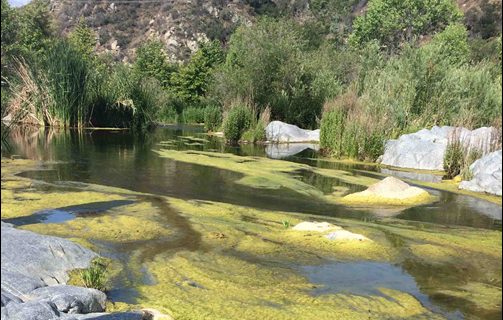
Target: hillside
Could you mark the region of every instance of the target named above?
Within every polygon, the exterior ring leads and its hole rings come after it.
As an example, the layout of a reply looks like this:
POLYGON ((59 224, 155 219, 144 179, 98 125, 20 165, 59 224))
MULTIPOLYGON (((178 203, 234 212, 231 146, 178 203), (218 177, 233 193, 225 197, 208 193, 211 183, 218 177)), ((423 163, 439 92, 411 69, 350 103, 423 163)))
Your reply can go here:
MULTIPOLYGON (((364 13, 368 0, 341 0, 332 2, 320 0, 188 0, 183 1, 169 0, 126 0, 114 1, 110 0, 80 1, 51 0, 51 10, 57 22, 58 32, 65 34, 71 30, 80 17, 84 17, 88 25, 97 32, 99 39, 98 51, 111 53, 120 60, 127 60, 134 55, 134 51, 140 42, 152 36, 159 37, 164 43, 172 61, 183 61, 198 48, 197 43, 209 39, 218 39, 225 43, 234 29, 241 23, 248 24, 254 23, 259 16, 291 16, 300 21, 315 21, 320 24, 324 24, 326 30, 343 29, 350 29, 352 17, 364 13), (332 27, 337 24, 337 28, 332 27)), ((501 31, 501 0, 458 0, 459 7, 465 12, 467 26, 473 35, 488 37, 501 31)))

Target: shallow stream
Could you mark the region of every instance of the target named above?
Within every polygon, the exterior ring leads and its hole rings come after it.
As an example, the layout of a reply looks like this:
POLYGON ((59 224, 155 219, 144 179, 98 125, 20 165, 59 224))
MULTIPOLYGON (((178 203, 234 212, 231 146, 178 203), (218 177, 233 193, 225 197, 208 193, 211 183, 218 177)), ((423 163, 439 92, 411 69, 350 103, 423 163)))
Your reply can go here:
MULTIPOLYGON (((162 157, 152 150, 202 151, 243 156, 243 161, 253 161, 254 157, 277 158, 309 167, 285 172, 293 180, 312 187, 323 196, 336 191, 343 194, 364 190, 365 185, 347 182, 363 178, 382 178, 383 174, 430 182, 438 182, 439 176, 383 169, 370 165, 333 162, 319 157, 316 146, 304 145, 281 146, 281 150, 268 146, 244 145, 237 147, 225 145, 220 138, 207 136, 199 126, 167 126, 142 137, 126 131, 89 130, 84 132, 22 131, 13 132, 5 156, 16 156, 39 161, 38 169, 21 172, 18 176, 43 182, 38 186, 31 187, 43 192, 78 190, 80 185, 97 185, 133 191, 124 198, 44 208, 26 216, 3 219, 19 226, 56 225, 80 219, 98 219, 120 213, 125 208, 143 204, 149 208, 136 211, 141 222, 143 212, 154 215, 150 220, 171 230, 170 234, 121 241, 88 237, 89 242, 104 255, 118 261, 121 269, 113 279, 109 296, 113 301, 133 304, 153 300, 169 288, 162 276, 172 271, 158 269, 157 261, 173 261, 173 267, 191 261, 191 268, 210 259, 208 267, 215 272, 220 260, 231 259, 267 269, 292 272, 311 284, 311 290, 301 290, 310 297, 348 293, 351 297, 386 296, 379 289, 386 288, 410 294, 434 315, 451 319, 498 319, 501 315, 501 304, 492 303, 495 298, 501 299, 501 264, 495 267, 496 279, 483 277, 485 262, 460 266, 457 257, 439 262, 409 257, 409 244, 414 248, 430 245, 429 238, 411 239, 394 231, 395 226, 423 230, 452 229, 496 233, 501 231, 501 205, 474 197, 428 188, 429 192, 438 197, 434 203, 411 208, 387 209, 351 208, 325 201, 308 193, 300 193, 287 187, 256 187, 236 182, 246 175, 235 171, 162 157), (255 231, 266 226, 279 227, 280 221, 263 219, 255 212, 290 213, 309 215, 310 219, 347 219, 347 224, 382 233, 383 242, 397 252, 386 262, 370 258, 334 259, 310 253, 302 254, 302 261, 295 262, 278 255, 251 250, 237 249, 243 244, 214 246, 215 239, 206 240, 206 231, 217 239, 228 237, 211 231, 211 221, 206 224, 179 211, 171 198, 189 201, 195 207, 213 206, 217 203, 232 205, 229 210, 253 210, 251 214, 240 214, 242 223, 232 227, 242 237, 262 239, 266 246, 280 246, 286 243, 255 231), (308 169, 310 167, 344 172, 350 180, 324 175, 308 169), (481 292, 482 298, 467 297, 459 292, 469 291, 474 285, 492 288, 481 292), (477 299, 492 299, 489 306, 479 303, 477 299), (445 288, 456 288, 452 294, 445 288), (149 290, 157 294, 149 298, 149 290)), ((249 302, 289 320, 289 313, 282 313, 292 303, 271 297, 267 302, 249 302)), ((180 278, 176 285, 186 291, 199 290, 192 296, 197 299, 211 283, 199 283, 180 270, 180 278)), ((225 312, 209 306, 197 316, 203 318, 225 312)), ((172 312, 190 320, 182 311, 184 304, 180 302, 180 309, 172 312)), ((65 235, 56 229, 47 233, 65 235)), ((494 263, 490 257, 486 263, 494 263)))

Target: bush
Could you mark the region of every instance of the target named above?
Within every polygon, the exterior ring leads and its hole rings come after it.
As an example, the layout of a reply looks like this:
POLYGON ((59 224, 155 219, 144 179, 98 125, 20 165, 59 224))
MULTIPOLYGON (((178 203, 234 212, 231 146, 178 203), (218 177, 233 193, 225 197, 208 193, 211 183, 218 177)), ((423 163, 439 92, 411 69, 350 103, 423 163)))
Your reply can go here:
POLYGON ((200 107, 189 107, 185 109, 184 109, 181 114, 181 121, 179 122, 190 124, 199 124, 204 122, 205 109, 200 107))
POLYGON ((217 131, 221 125, 222 123, 222 113, 221 109, 217 106, 209 106, 205 108, 204 113, 204 119, 205 129, 208 131, 217 131))
POLYGON ((234 143, 240 140, 244 132, 249 129, 252 123, 254 118, 254 114, 251 108, 244 104, 237 104, 228 111, 226 116, 223 122, 223 129, 225 137, 229 142, 234 143))
POLYGON ((80 274, 83 285, 87 288, 93 288, 102 291, 106 290, 107 278, 108 263, 102 258, 97 258, 99 259, 94 259, 91 263, 90 267, 81 271, 80 274))
POLYGON ((446 178, 451 179, 460 174, 463 167, 465 166, 464 161, 464 149, 461 142, 455 138, 447 145, 446 151, 444 157, 443 165, 446 176, 446 178))

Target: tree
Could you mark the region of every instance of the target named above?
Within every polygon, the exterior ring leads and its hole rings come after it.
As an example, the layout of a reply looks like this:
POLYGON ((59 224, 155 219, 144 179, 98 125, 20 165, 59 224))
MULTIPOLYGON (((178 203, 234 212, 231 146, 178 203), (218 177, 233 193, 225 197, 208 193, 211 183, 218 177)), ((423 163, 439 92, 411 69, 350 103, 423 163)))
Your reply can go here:
POLYGON ((73 31, 69 36, 69 40, 72 45, 86 57, 90 57, 94 51, 95 46, 97 41, 96 40, 96 34, 92 29, 88 27, 83 17, 81 17, 78 23, 73 31))
POLYGON ((149 39, 138 48, 136 52, 136 58, 134 64, 134 70, 140 74, 157 79, 164 87, 169 87, 171 74, 177 69, 168 62, 168 57, 164 49, 164 45, 159 39, 149 39))
POLYGON ((424 48, 429 49, 436 60, 448 63, 452 65, 460 65, 469 61, 470 55, 470 48, 468 42, 468 32, 463 24, 454 24, 449 26, 443 31, 435 35, 430 44, 424 48))
POLYGON ((377 40, 381 46, 391 52, 397 50, 402 45, 413 40, 419 36, 433 33, 444 29, 448 25, 462 20, 462 14, 453 0, 374 0, 369 3, 367 12, 362 16, 357 18, 354 22, 353 31, 349 38, 350 44, 354 46, 360 46, 372 40, 377 40))
POLYGON ((1 57, 2 65, 1 63, 2 76, 5 76, 4 71, 5 68, 8 64, 8 60, 14 47, 17 37, 17 32, 18 26, 17 24, 16 13, 13 8, 10 7, 7 0, 1 0, 1 57))
POLYGON ((172 81, 176 95, 190 103, 195 103, 207 93, 210 78, 215 67, 223 62, 224 58, 224 54, 221 46, 218 41, 212 41, 205 43, 201 43, 199 49, 191 58, 187 64, 180 68, 179 72, 173 75, 172 81))
POLYGON ((33 54, 36 56, 44 52, 51 40, 53 33, 53 27, 49 9, 49 0, 34 0, 22 7, 19 12, 19 18, 18 43, 20 50, 24 56, 29 56, 33 54))

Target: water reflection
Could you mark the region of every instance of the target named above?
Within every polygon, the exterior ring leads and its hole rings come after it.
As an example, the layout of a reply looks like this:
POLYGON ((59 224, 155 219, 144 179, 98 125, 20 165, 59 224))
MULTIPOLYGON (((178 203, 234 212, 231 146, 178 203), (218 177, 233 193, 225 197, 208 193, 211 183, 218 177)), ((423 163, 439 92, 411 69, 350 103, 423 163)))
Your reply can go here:
MULTIPOLYGON (((367 208, 355 209, 331 204, 284 189, 268 190, 249 187, 233 183, 242 178, 241 174, 226 170, 175 161, 158 157, 152 150, 171 148, 179 150, 190 150, 224 152, 247 156, 266 156, 270 147, 279 149, 284 147, 252 145, 232 146, 225 144, 221 138, 205 135, 201 126, 171 126, 157 129, 144 135, 135 135, 128 131, 85 130, 81 131, 57 131, 49 129, 36 130, 28 128, 15 129, 10 136, 11 154, 17 154, 31 159, 58 162, 48 166, 53 171, 38 171, 24 172, 23 176, 52 182, 75 181, 118 187, 154 194, 173 196, 179 198, 217 201, 269 210, 291 211, 361 219, 366 219, 370 216, 396 216, 401 219, 438 223, 501 229, 501 206, 471 197, 440 191, 428 190, 439 197, 439 201, 431 205, 410 208, 376 209, 367 208)), ((307 148, 296 155, 287 157, 286 160, 329 169, 345 170, 350 174, 371 176, 376 167, 358 164, 339 163, 317 159, 313 149, 307 148)), ((330 178, 306 171, 296 173, 297 179, 314 186, 326 194, 336 192, 342 194, 364 190, 361 186, 345 183, 336 178, 330 178)))

